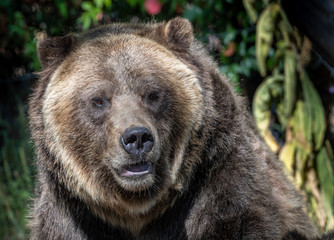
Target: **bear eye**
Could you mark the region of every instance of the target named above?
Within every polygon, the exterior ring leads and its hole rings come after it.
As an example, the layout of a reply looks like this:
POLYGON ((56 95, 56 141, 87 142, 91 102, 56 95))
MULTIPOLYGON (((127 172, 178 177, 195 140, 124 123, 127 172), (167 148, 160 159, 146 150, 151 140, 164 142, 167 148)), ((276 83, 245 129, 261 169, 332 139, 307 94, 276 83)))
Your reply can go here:
POLYGON ((156 91, 149 93, 147 97, 147 99, 149 103, 153 103, 159 101, 160 97, 159 93, 156 91))
POLYGON ((100 98, 94 98, 92 101, 93 105, 96 107, 100 108, 104 106, 104 100, 100 98))
POLYGON ((161 112, 166 110, 167 105, 166 104, 166 95, 164 91, 160 91, 155 89, 151 91, 146 94, 144 99, 145 103, 148 108, 149 109, 155 113, 161 112))

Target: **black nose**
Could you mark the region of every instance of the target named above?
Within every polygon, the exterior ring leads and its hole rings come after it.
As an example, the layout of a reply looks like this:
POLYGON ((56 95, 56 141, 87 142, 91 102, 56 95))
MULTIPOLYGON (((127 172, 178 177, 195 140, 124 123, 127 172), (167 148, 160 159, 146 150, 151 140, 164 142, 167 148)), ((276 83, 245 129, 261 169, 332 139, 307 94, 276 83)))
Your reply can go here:
POLYGON ((132 155, 137 155, 139 156, 144 153, 150 152, 153 147, 154 143, 154 141, 152 133, 147 128, 143 127, 132 127, 134 128, 129 128, 125 130, 125 131, 121 137, 122 146, 126 152, 132 155))

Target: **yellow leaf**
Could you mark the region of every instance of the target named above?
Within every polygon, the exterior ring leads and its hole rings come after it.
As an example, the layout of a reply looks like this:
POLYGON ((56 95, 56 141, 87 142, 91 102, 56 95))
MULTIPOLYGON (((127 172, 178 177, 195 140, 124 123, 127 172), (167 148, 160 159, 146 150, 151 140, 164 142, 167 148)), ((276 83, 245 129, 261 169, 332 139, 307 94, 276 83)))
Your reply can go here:
POLYGON ((287 170, 291 175, 292 177, 293 173, 293 168, 295 152, 295 142, 293 141, 289 142, 291 143, 286 143, 282 148, 280 151, 279 155, 279 159, 283 162, 287 170))

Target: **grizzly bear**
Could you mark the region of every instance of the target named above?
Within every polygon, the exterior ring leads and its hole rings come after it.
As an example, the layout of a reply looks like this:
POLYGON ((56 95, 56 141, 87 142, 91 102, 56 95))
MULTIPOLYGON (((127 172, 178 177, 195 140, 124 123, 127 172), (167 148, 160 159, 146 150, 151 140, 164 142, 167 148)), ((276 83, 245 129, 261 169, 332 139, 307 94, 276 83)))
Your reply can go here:
POLYGON ((34 203, 30 223, 30 239, 159 239, 280 239, 293 230, 305 236, 316 239, 317 234, 305 214, 302 199, 284 173, 281 164, 267 148, 259 136, 241 98, 235 94, 228 80, 220 74, 217 66, 199 42, 195 40, 191 24, 186 19, 176 18, 167 22, 146 24, 115 24, 103 26, 87 32, 42 40, 38 42, 38 54, 42 67, 38 82, 30 99, 29 110, 30 125, 37 156, 36 163, 38 169, 34 203))

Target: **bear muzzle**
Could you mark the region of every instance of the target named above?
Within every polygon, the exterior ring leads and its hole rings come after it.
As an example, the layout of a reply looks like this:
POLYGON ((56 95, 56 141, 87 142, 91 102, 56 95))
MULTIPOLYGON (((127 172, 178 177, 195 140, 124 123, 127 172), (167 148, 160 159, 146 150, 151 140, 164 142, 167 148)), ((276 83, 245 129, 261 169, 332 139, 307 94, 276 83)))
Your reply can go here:
POLYGON ((150 130, 145 127, 132 127, 126 129, 122 135, 120 140, 123 148, 130 156, 135 163, 123 166, 119 174, 124 177, 140 176, 152 173, 152 163, 145 161, 145 155, 151 151, 154 145, 154 139, 153 135, 150 130))
POLYGON ((153 135, 150 131, 150 130, 145 127, 132 127, 126 129, 121 137, 121 142, 123 147, 126 152, 133 156, 138 157, 140 158, 143 154, 151 151, 153 147, 154 143, 154 140, 153 135))

